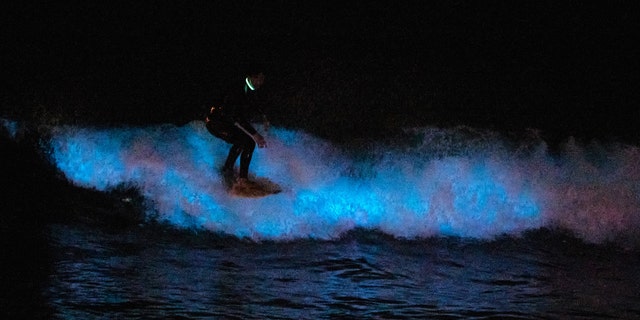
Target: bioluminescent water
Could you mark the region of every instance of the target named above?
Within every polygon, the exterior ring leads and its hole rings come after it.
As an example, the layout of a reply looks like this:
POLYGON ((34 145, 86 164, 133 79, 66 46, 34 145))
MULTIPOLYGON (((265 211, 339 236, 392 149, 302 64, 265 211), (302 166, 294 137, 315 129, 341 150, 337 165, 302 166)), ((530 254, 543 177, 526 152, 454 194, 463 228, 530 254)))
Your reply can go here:
POLYGON ((8 133, 11 138, 15 139, 18 131, 18 126, 19 128, 18 122, 10 120, 0 118, 0 125, 6 129, 8 133))
POLYGON ((199 228, 252 239, 290 239, 305 238, 332 239, 353 228, 374 229, 401 238, 455 236, 485 239, 505 234, 516 235, 526 230, 545 227, 567 229, 587 241, 602 242, 636 235, 640 224, 640 148, 627 145, 582 145, 569 141, 561 152, 550 154, 543 140, 512 144, 496 133, 475 131, 464 128, 445 129, 425 128, 407 130, 408 143, 398 144, 381 143, 350 150, 300 131, 272 128, 266 135, 268 148, 256 149, 250 171, 255 176, 268 178, 284 187, 283 193, 262 198, 243 198, 227 194, 218 171, 226 156, 229 145, 209 134, 201 120, 184 126, 162 125, 145 127, 100 129, 68 126, 54 128, 49 145, 52 160, 70 181, 79 186, 106 191, 121 185, 135 186, 144 198, 147 211, 177 227, 199 228))

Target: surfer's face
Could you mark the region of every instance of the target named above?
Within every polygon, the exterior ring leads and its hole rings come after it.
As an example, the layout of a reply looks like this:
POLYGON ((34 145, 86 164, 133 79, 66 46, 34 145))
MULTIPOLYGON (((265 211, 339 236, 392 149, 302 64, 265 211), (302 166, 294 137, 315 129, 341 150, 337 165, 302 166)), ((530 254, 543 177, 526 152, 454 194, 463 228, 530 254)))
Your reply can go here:
POLYGON ((256 89, 260 88, 263 84, 264 83, 265 75, 262 73, 260 73, 256 75, 250 75, 249 77, 249 81, 250 81, 252 86, 256 89))

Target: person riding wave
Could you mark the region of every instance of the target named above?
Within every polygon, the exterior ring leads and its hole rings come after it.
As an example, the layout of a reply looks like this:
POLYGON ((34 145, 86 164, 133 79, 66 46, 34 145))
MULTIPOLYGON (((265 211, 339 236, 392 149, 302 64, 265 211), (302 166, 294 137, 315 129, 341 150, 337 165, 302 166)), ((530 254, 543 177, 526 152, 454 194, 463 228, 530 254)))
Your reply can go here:
POLYGON ((257 100, 257 91, 264 84, 265 76, 261 68, 254 66, 245 72, 245 77, 241 83, 237 83, 224 93, 222 104, 211 107, 206 119, 206 127, 211 134, 232 145, 222 169, 225 179, 233 176, 235 162, 240 156, 240 165, 237 183, 243 184, 250 183, 248 176, 249 167, 256 144, 261 148, 266 147, 266 140, 249 122, 257 115, 261 115, 266 131, 268 127, 268 121, 257 100))

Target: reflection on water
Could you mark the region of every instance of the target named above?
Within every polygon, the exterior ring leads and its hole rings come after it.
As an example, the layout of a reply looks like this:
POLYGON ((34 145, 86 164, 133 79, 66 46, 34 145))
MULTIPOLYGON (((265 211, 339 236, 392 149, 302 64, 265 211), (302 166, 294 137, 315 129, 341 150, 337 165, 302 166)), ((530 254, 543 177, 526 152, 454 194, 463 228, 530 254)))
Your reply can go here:
POLYGON ((53 268, 45 294, 56 315, 62 318, 114 318, 163 317, 263 319, 267 316, 296 319, 330 318, 334 316, 352 316, 360 318, 421 318, 425 316, 459 318, 499 316, 506 317, 640 318, 640 280, 636 275, 638 255, 584 244, 544 233, 521 239, 505 239, 487 242, 440 238, 420 241, 400 241, 369 231, 356 231, 336 241, 300 240, 293 242, 256 243, 211 235, 144 228, 113 232, 87 227, 55 225, 50 230, 53 248, 53 268))

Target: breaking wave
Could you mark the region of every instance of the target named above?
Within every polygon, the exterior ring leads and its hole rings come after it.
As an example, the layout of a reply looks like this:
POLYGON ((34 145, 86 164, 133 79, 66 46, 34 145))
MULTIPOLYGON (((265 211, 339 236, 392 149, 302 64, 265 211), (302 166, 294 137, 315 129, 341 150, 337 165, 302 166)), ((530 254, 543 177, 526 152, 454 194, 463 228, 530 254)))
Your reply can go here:
POLYGON ((565 229, 590 242, 615 241, 622 237, 636 237, 640 223, 640 148, 621 144, 598 144, 582 145, 570 140, 559 153, 550 153, 543 140, 535 138, 513 143, 496 133, 475 131, 464 127, 450 129, 420 128, 407 130, 403 143, 364 144, 350 150, 300 131, 272 128, 266 135, 269 145, 264 149, 256 149, 250 171, 257 177, 268 178, 284 187, 283 193, 262 198, 242 198, 230 195, 225 189, 218 170, 225 158, 229 145, 211 136, 201 121, 194 121, 184 126, 162 125, 145 127, 100 129, 84 127, 64 126, 54 128, 48 146, 52 160, 70 181, 79 186, 107 191, 123 184, 134 186, 144 198, 148 213, 178 227, 199 228, 252 239, 289 239, 306 238, 331 239, 355 228, 374 229, 402 238, 441 236, 455 236, 485 239, 505 234, 516 235, 526 230, 546 227, 565 229))

